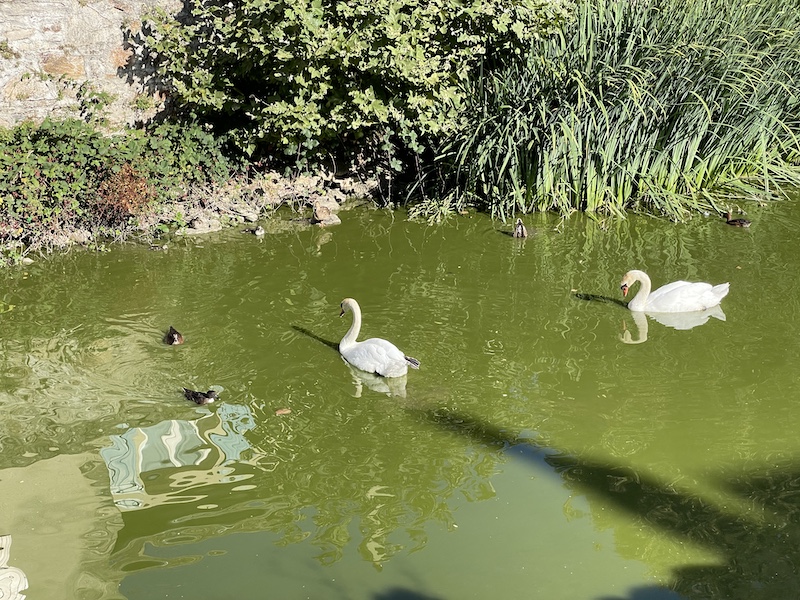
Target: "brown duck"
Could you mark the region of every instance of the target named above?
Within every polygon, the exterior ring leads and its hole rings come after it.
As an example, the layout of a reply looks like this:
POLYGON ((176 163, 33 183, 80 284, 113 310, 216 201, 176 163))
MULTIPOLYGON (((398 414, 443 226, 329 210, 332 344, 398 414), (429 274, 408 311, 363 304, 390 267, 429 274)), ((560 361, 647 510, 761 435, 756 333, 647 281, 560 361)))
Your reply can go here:
POLYGON ((172 345, 178 345, 184 343, 184 339, 181 333, 176 330, 172 325, 169 329, 164 339, 167 344, 172 345))
POLYGON ((164 337, 164 341, 171 346, 176 346, 183 343, 183 337, 177 329, 176 329, 170 324, 168 333, 164 337))
POLYGON ((737 227, 750 227, 751 221, 743 218, 739 218, 733 219, 730 211, 726 212, 726 224, 737 227))

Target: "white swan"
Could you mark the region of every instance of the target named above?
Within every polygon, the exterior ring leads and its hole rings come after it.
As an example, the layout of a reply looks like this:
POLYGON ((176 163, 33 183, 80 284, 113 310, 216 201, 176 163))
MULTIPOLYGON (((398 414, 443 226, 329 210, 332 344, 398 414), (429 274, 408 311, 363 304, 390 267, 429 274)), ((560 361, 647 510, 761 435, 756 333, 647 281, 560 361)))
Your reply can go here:
POLYGON ((644 311, 658 313, 690 312, 704 310, 719 304, 729 291, 729 283, 725 283, 714 286, 708 283, 696 282, 676 281, 661 287, 651 293, 651 281, 647 274, 639 270, 630 270, 623 278, 620 285, 623 295, 627 296, 628 290, 637 280, 642 284, 638 293, 628 304, 629 310, 639 312, 644 311))
POLYGON ((356 341, 361 327, 361 310, 359 305, 353 298, 345 298, 341 303, 340 317, 350 310, 353 314, 353 323, 339 344, 339 351, 342 357, 351 365, 363 371, 380 375, 386 377, 398 377, 406 375, 409 366, 418 369, 420 364, 417 359, 407 356, 389 341, 379 338, 371 338, 361 342, 356 341))

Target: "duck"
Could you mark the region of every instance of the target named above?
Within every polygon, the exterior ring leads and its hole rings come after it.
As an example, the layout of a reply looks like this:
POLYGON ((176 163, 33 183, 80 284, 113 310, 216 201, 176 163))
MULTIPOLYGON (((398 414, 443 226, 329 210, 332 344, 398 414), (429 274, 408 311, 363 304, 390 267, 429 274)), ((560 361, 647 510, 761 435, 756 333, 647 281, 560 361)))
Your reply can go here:
POLYGON ((751 221, 743 218, 737 218, 733 219, 730 211, 726 211, 726 224, 737 227, 742 227, 746 228, 751 226, 751 221))
POLYGON ((257 237, 261 237, 265 235, 265 231, 263 227, 260 225, 254 228, 250 228, 243 230, 243 233, 248 233, 256 236, 257 237))
POLYGON ((165 342, 170 345, 179 345, 184 343, 184 339, 181 333, 176 330, 172 325, 169 329, 165 336, 165 342))
POLYGON ((313 215, 309 222, 313 225, 317 225, 320 227, 325 227, 331 225, 336 225, 341 223, 341 219, 335 214, 333 212, 329 206, 316 202, 313 207, 313 215))
POLYGON ((324 222, 331 217, 332 213, 329 207, 319 204, 315 204, 313 208, 313 215, 311 221, 312 224, 318 224, 324 222))
POLYGON ((416 369, 420 368, 420 361, 415 358, 406 355, 393 344, 385 339, 377 338, 371 338, 358 343, 357 338, 361 329, 362 315, 358 302, 352 298, 345 298, 340 305, 340 318, 348 312, 353 312, 353 321, 350 328, 339 343, 339 351, 344 360, 355 368, 368 373, 374 373, 387 378, 406 376, 409 367, 416 369))
POLYGON ((215 390, 209 390, 206 392, 196 391, 183 387, 183 391, 186 398, 199 405, 204 405, 212 403, 220 397, 215 390))
POLYGON ((638 280, 641 285, 639 292, 628 304, 629 310, 636 312, 644 311, 657 313, 662 312, 667 313, 701 311, 719 305, 721 301, 729 292, 729 283, 724 283, 712 286, 710 283, 698 282, 676 281, 660 287, 651 293, 651 281, 648 275, 640 270, 631 270, 625 274, 620 285, 623 296, 627 296, 629 288, 638 280))
POLYGON ((528 234, 526 229, 521 219, 518 218, 514 227, 512 235, 515 238, 526 238, 528 234))

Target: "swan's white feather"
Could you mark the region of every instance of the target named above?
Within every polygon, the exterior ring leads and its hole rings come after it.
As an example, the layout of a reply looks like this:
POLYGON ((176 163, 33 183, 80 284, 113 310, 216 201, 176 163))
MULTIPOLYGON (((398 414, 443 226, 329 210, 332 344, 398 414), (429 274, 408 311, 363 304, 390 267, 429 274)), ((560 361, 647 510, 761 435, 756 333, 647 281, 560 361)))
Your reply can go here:
POLYGON ((357 302, 351 298, 346 298, 342 301, 340 317, 349 311, 353 313, 353 320, 352 325, 339 344, 339 351, 342 357, 352 366, 368 373, 373 373, 386 377, 400 377, 407 374, 408 367, 419 368, 419 360, 406 356, 393 343, 381 338, 371 338, 361 342, 356 341, 361 328, 361 310, 357 302))
POLYGON ((692 282, 678 281, 661 287, 650 294, 646 299, 645 310, 655 312, 688 312, 705 310, 719 304, 729 291, 729 284, 725 283, 716 286, 703 282, 692 282))
POLYGON ((704 282, 696 282, 678 281, 667 284, 651 292, 651 281, 645 272, 637 270, 631 270, 624 276, 622 286, 630 286, 636 281, 641 282, 641 288, 634 298, 628 304, 629 309, 633 311, 644 311, 658 313, 672 313, 701 311, 719 305, 721 301, 729 292, 729 283, 725 283, 714 286, 704 282))
POLYGON ((376 373, 385 377, 397 377, 407 374, 408 364, 403 353, 389 341, 379 338, 371 338, 360 342, 355 342, 352 346, 340 350, 341 354, 348 363, 361 370, 370 373, 376 373))

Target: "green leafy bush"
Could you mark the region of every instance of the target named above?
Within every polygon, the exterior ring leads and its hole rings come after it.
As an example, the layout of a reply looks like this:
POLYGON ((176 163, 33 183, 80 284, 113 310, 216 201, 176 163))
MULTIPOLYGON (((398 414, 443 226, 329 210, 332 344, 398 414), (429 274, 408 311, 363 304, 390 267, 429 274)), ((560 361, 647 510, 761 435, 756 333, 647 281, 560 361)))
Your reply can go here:
POLYGON ((745 0, 647 0, 586 0, 579 5, 576 20, 565 24, 559 34, 536 41, 526 59, 484 77, 470 79, 467 91, 469 121, 447 140, 440 153, 438 175, 446 182, 432 202, 420 204, 416 211, 432 215, 472 203, 504 219, 517 211, 550 210, 620 215, 630 208, 681 220, 693 210, 722 210, 718 205, 732 198, 770 198, 785 187, 800 185, 800 172, 790 164, 800 150, 800 11, 779 0, 752 2, 745 0))
POLYGON ((40 223, 51 220, 78 220, 89 201, 103 170, 112 141, 81 121, 74 120, 59 122, 47 120, 39 126, 27 122, 11 130, 0 131, 0 194, 3 200, 3 214, 9 218, 28 223, 40 223))
POLYGON ((463 107, 464 89, 458 84, 483 60, 521 52, 568 14, 569 0, 486 0, 464 3, 454 0, 374 0, 370 2, 321 0, 201 0, 191 3, 189 14, 180 20, 160 11, 148 21, 147 52, 158 56, 159 73, 171 87, 173 102, 229 132, 238 147, 250 154, 256 151, 293 157, 301 166, 312 156, 358 145, 375 153, 390 152, 395 145, 419 154, 426 138, 448 133, 456 127, 463 107))
POLYGON ((195 182, 218 181, 229 175, 232 165, 223 153, 220 142, 196 125, 165 122, 146 130, 128 130, 112 136, 102 134, 93 125, 74 119, 61 121, 46 120, 40 124, 24 123, 12 129, 0 129, 0 238, 23 227, 31 233, 79 225, 90 226, 105 223, 111 214, 118 222, 125 211, 124 205, 137 208, 143 199, 127 198, 123 203, 120 196, 114 196, 114 186, 123 184, 128 187, 117 191, 130 195, 139 190, 147 197, 146 202, 161 200, 183 193, 187 185, 195 182), (116 197, 122 204, 116 208, 111 207, 116 197), (98 193, 105 201, 97 203, 98 193))

